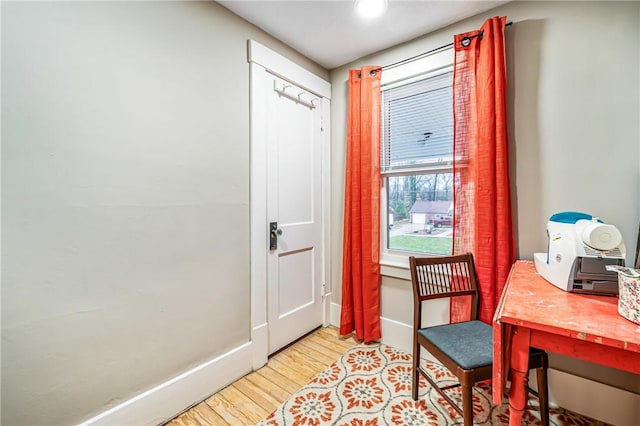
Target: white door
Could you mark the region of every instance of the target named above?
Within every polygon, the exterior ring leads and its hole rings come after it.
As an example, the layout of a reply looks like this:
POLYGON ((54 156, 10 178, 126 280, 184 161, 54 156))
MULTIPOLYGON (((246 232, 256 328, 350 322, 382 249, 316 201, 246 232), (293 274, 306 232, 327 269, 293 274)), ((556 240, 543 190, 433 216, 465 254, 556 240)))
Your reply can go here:
POLYGON ((265 232, 269 231, 270 239, 267 258, 267 310, 270 354, 322 324, 322 176, 321 172, 322 156, 322 103, 319 97, 287 81, 267 73, 269 79, 267 125, 267 220, 265 224, 265 232))

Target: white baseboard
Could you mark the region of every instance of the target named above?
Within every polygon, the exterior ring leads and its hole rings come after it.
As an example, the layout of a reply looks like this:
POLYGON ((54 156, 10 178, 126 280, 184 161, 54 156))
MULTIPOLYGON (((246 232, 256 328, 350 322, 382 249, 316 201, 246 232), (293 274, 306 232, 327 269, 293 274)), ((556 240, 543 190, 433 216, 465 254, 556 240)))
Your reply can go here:
POLYGON ((328 292, 322 296, 323 304, 322 311, 323 309, 323 315, 322 326, 325 327, 332 325, 332 312, 333 306, 332 308, 333 303, 331 301, 331 297, 332 293, 328 292))
POLYGON ((336 302, 331 302, 330 307, 330 324, 338 328, 340 327, 340 316, 341 308, 340 304, 334 303, 336 302))
POLYGON ((251 336, 253 357, 252 366, 255 371, 266 364, 268 360, 268 324, 266 322, 258 326, 253 327, 251 336))
POLYGON ((551 402, 567 409, 606 423, 616 425, 640 425, 640 395, 554 369, 548 369, 549 397, 551 402))
POLYGON ((383 344, 402 350, 409 353, 412 353, 412 340, 413 326, 394 320, 383 317, 380 317, 381 322, 382 342, 383 344))
MULTIPOLYGON (((389 346, 402 350, 408 353, 413 353, 412 342, 413 326, 383 317, 381 318, 382 343, 389 346)), ((421 352, 421 358, 434 362, 438 362, 427 351, 423 350, 421 352)))
MULTIPOLYGON (((404 351, 412 354, 412 336, 413 328, 412 326, 398 321, 383 317, 380 317, 382 338, 381 342, 387 345, 404 351)), ((340 322, 340 305, 332 302, 331 305, 331 325, 335 326, 339 328, 340 322)), ((429 358, 433 361, 436 359, 429 358)))
POLYGON ((252 371, 253 354, 251 349, 252 343, 248 342, 194 368, 160 385, 122 403, 80 424, 80 426, 91 425, 157 425, 171 418, 193 404, 204 399, 213 393, 252 371))

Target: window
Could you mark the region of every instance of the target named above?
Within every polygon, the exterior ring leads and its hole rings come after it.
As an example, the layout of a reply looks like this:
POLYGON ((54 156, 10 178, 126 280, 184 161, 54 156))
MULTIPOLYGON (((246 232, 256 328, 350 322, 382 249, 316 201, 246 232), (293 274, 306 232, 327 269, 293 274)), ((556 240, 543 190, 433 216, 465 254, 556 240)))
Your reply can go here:
POLYGON ((432 66, 429 71, 409 77, 402 77, 402 71, 394 82, 382 85, 381 162, 384 183, 382 212, 385 230, 383 240, 386 254, 404 254, 411 253, 449 255, 452 247, 453 176, 452 172, 453 146, 452 80, 452 58, 443 65, 432 66))

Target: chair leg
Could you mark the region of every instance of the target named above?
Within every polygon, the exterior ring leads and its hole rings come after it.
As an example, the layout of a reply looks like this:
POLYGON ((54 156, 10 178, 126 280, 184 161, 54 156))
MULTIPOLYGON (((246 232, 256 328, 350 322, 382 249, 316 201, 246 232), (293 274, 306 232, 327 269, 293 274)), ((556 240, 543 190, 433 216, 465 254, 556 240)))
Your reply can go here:
POLYGON ((461 385, 462 400, 463 418, 464 422, 464 426, 473 426, 473 406, 472 389, 472 385, 468 384, 463 384, 465 385, 461 385))
POLYGON ((419 387, 419 374, 420 376, 419 370, 420 354, 419 347, 418 343, 414 341, 413 356, 413 361, 412 384, 412 397, 414 401, 418 401, 419 387))
POLYGON ((538 396, 540 408, 540 412, 541 422, 542 426, 549 426, 549 416, 548 393, 547 371, 547 367, 545 364, 544 366, 536 370, 538 389, 538 396))

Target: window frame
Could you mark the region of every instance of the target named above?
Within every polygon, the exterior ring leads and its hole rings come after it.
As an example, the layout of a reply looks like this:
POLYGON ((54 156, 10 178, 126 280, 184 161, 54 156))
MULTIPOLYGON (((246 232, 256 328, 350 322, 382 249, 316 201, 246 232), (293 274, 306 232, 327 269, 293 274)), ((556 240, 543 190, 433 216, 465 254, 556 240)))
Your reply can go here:
MULTIPOLYGON (((392 176, 431 174, 444 171, 454 172, 452 163, 416 169, 401 170, 390 172, 383 172, 380 199, 380 241, 381 247, 379 260, 382 275, 406 279, 410 279, 408 257, 417 253, 391 249, 387 248, 388 228, 387 199, 387 177, 392 176)), ((384 71, 381 76, 381 86, 382 90, 407 84, 424 78, 445 69, 452 69, 454 61, 454 49, 450 47, 420 59, 412 61, 384 71)), ((429 256, 428 252, 419 255, 429 256)), ((381 129, 383 124, 381 120, 381 129)))

